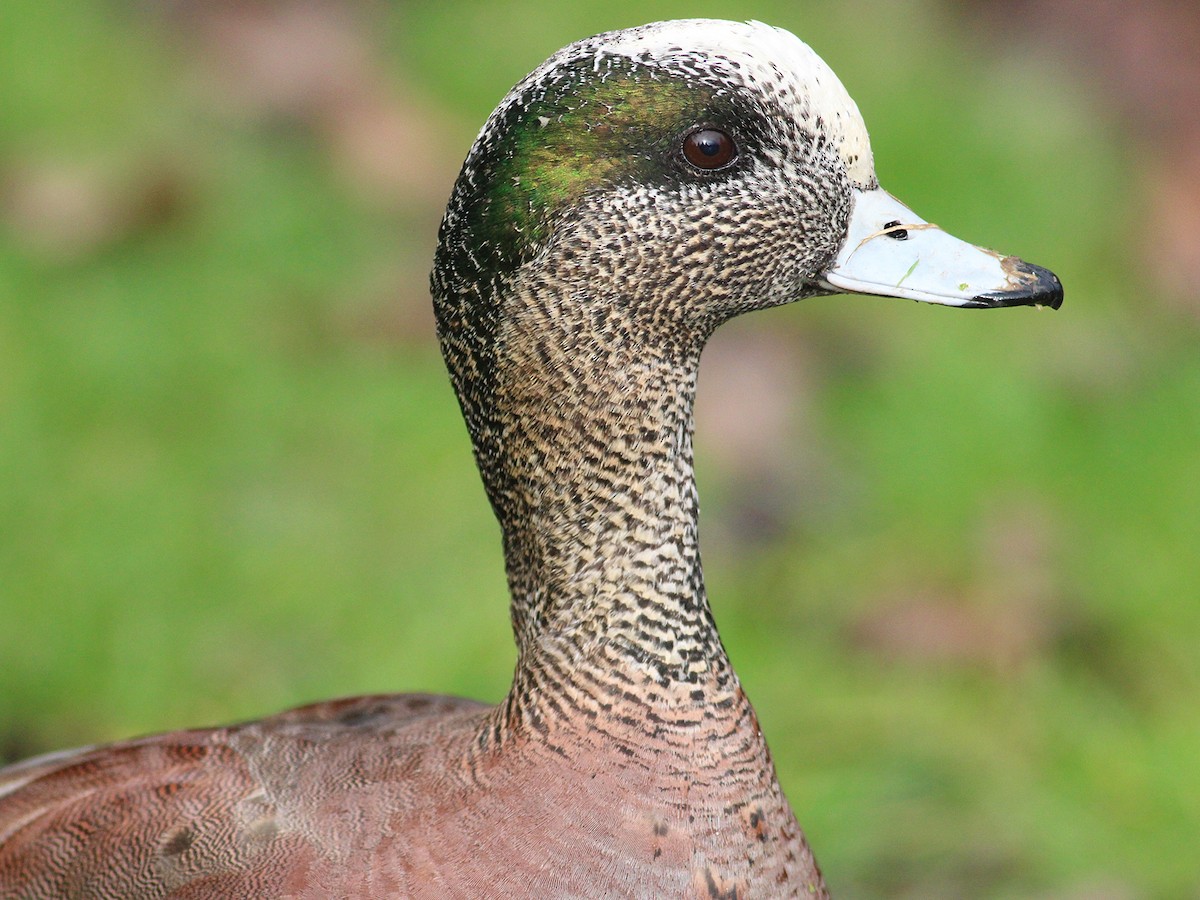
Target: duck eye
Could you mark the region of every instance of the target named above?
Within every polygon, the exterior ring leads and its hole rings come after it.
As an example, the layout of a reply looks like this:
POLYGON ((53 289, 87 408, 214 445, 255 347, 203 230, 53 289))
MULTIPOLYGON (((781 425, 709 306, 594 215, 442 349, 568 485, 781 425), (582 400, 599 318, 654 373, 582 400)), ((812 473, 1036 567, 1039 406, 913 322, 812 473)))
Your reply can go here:
POLYGON ((897 227, 901 224, 899 220, 894 220, 884 224, 884 230, 887 234, 887 236, 895 240, 907 240, 908 236, 908 230, 897 227))
POLYGON ((682 140, 682 153, 687 162, 697 169, 708 170, 715 170, 729 165, 737 156, 737 147, 732 137, 724 131, 710 128, 701 128, 687 134, 682 140))

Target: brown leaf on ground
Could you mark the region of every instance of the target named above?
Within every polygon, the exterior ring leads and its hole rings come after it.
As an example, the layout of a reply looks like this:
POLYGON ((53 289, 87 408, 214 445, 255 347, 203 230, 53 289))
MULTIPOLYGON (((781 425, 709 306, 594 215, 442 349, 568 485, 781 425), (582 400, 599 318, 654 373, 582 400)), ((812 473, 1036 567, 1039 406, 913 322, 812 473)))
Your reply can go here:
POLYGON ((89 257, 133 235, 165 226, 177 219, 186 206, 190 188, 176 166, 153 162, 130 168, 126 174, 115 174, 98 165, 41 161, 15 162, 0 179, 0 217, 18 244, 33 257, 59 264, 71 263, 89 257))
MULTIPOLYGON (((1152 215, 1149 236, 1143 242, 1145 253, 1145 271, 1155 274, 1160 284, 1165 289, 1170 305, 1200 324, 1200 201, 1200 127, 1196 127, 1185 145, 1148 168, 1149 192, 1152 215)), ((1195 100, 1200 106, 1200 92, 1195 100)))
POLYGON ((229 0, 176 0, 169 20, 191 48, 212 101, 233 114, 258 122, 297 128, 312 135, 329 155, 332 164, 363 199, 386 205, 442 204, 459 162, 444 136, 450 130, 437 109, 422 100, 418 89, 387 72, 377 40, 377 11, 369 4, 334 3, 327 0, 279 0, 275 2, 233 2, 229 0))
POLYGON ((1039 504, 1028 500, 1010 501, 985 518, 980 529, 980 547, 975 576, 969 585, 957 589, 928 585, 899 588, 873 604, 852 626, 852 642, 860 648, 894 662, 975 666, 1006 672, 1013 671, 1052 645, 1064 626, 1053 564, 1055 530, 1051 518, 1039 504))
POLYGON ((814 418, 812 400, 818 386, 811 355, 795 335, 771 332, 758 328, 733 326, 718 332, 706 349, 697 394, 698 432, 706 465, 712 465, 723 481, 714 490, 724 508, 714 527, 721 530, 717 542, 742 546, 771 540, 795 524, 796 515, 819 508, 828 461, 814 418))

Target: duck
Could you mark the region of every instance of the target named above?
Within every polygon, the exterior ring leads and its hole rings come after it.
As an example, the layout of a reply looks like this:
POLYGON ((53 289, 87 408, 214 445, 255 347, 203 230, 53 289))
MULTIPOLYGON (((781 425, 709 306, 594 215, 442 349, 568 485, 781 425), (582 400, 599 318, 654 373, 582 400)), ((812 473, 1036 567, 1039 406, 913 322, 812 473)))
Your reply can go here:
POLYGON ((440 227, 431 280, 437 335, 488 499, 500 525, 517 653, 513 683, 499 705, 437 695, 373 695, 320 702, 238 725, 175 732, 41 756, 0 770, 0 896, 5 898, 828 897, 826 882, 779 782, 761 726, 717 633, 702 577, 693 458, 693 405, 701 350, 716 327, 738 314, 835 293, 873 294, 960 308, 1059 307, 1063 285, 1049 270, 965 242, 923 219, 880 187, 862 114, 832 70, 797 36, 761 23, 689 19, 608 32, 569 44, 516 84, 487 119, 460 169, 440 227))

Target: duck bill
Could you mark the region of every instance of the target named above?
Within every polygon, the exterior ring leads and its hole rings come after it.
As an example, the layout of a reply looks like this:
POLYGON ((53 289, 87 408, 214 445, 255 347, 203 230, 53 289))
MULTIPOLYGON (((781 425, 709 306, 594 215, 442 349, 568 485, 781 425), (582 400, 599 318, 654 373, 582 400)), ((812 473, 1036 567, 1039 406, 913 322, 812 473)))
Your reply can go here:
POLYGON ((1022 306, 1046 306, 1057 309, 1063 300, 1063 289, 1058 277, 1046 269, 966 243, 924 220, 881 188, 865 191, 855 190, 849 231, 832 266, 823 273, 821 285, 836 292, 891 296, 956 307, 983 308, 1022 306))

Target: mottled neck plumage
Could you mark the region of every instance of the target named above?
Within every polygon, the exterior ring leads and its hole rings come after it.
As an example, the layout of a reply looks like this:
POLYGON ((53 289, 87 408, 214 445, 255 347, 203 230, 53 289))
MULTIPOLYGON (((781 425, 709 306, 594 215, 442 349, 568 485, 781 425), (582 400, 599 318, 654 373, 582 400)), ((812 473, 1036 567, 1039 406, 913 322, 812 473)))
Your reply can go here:
POLYGON ((514 605, 514 623, 522 656, 532 661, 545 653, 572 656, 572 666, 586 665, 599 651, 620 656, 658 681, 694 680, 724 658, 710 615, 702 581, 698 537, 698 503, 692 467, 692 412, 699 347, 677 348, 678 356, 629 338, 635 331, 612 320, 590 329, 582 317, 571 327, 525 327, 544 298, 525 296, 502 340, 510 352, 499 368, 497 389, 505 452, 489 476, 501 486, 506 557, 514 605))
POLYGON ((735 682, 710 614, 702 578, 698 537, 698 503, 692 465, 692 411, 703 330, 680 342, 634 326, 616 311, 637 307, 637 300, 582 296, 583 286, 536 273, 499 303, 505 312, 496 335, 488 428, 497 451, 478 454, 482 474, 502 525, 520 662, 507 714, 522 722, 580 712, 572 706, 612 691, 623 697, 644 696, 649 705, 657 687, 680 683, 733 686, 735 682))

